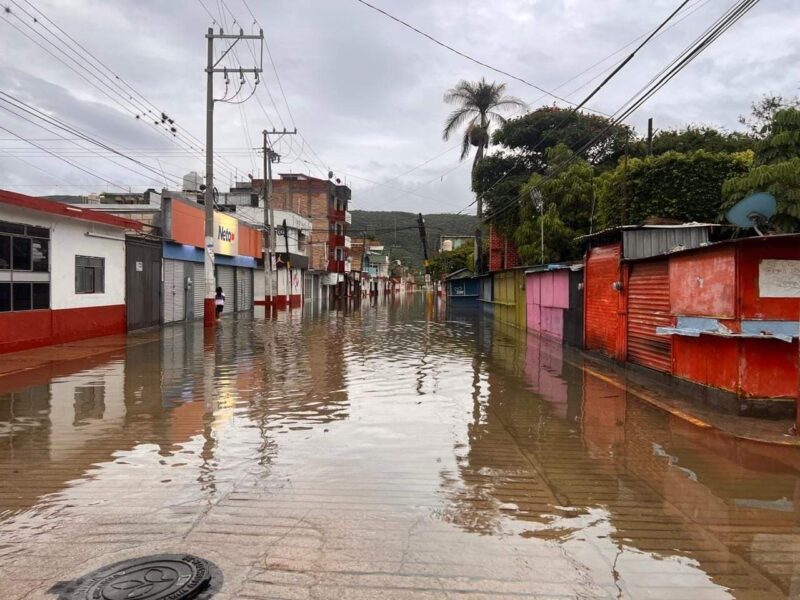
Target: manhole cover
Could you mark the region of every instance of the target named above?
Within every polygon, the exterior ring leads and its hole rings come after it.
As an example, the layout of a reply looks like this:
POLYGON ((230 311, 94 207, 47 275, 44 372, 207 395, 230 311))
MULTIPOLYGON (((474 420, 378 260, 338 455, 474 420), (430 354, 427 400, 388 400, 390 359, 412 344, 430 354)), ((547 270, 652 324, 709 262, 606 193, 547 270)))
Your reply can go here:
POLYGON ((212 597, 222 586, 222 573, 213 563, 195 556, 175 554, 177 555, 158 555, 123 561, 99 569, 73 581, 57 583, 49 592, 58 594, 58 600, 203 600, 212 597))

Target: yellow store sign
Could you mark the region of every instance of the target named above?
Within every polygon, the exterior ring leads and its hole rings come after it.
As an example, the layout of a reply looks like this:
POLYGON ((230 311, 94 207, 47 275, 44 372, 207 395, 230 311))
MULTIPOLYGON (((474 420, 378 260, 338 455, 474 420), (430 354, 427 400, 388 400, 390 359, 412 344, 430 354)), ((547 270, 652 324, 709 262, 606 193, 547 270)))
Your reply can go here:
POLYGON ((234 256, 238 255, 238 220, 232 217, 222 213, 214 212, 214 252, 229 256, 234 256))

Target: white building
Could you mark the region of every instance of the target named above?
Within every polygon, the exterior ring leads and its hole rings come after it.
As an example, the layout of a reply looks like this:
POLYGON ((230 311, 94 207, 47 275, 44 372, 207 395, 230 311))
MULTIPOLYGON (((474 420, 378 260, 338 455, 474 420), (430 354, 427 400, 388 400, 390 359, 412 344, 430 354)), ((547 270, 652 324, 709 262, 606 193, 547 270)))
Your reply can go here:
POLYGON ((88 209, 0 190, 0 353, 118 333, 126 332, 126 253, 125 230, 141 230, 141 223, 88 209))
MULTIPOLYGON (((306 301, 313 302, 320 297, 321 291, 312 278, 307 275, 309 264, 309 246, 311 242, 312 222, 294 212, 279 210, 272 210, 276 231, 272 276, 273 297, 268 299, 266 279, 263 273, 256 273, 254 290, 257 304, 269 303, 281 309, 288 307, 300 307, 306 301)), ((234 214, 239 218, 253 224, 264 224, 264 209, 261 207, 237 205, 234 214)))

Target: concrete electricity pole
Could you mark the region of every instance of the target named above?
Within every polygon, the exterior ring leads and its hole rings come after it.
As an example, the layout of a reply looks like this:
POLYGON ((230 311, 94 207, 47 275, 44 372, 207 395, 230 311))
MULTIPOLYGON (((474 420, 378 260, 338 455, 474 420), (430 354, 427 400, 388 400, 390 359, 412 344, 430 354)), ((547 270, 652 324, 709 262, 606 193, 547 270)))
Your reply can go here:
POLYGON ((268 135, 293 135, 297 133, 296 127, 293 131, 262 130, 263 140, 264 166, 265 179, 262 188, 262 194, 264 198, 264 216, 265 236, 264 261, 265 291, 265 307, 268 311, 274 302, 277 291, 273 289, 272 262, 276 249, 275 222, 272 206, 272 174, 271 163, 280 161, 280 156, 273 151, 269 139, 268 135))
POLYGON ((206 35, 207 41, 207 68, 206 147, 205 231, 204 273, 206 288, 204 303, 204 326, 212 326, 215 322, 215 314, 214 299, 215 295, 214 252, 214 176, 213 149, 213 130, 214 98, 213 86, 215 73, 238 72, 242 79, 247 72, 256 75, 256 84, 258 84, 258 74, 262 72, 262 64, 252 68, 227 69, 219 66, 221 62, 240 40, 261 40, 261 53, 263 57, 263 30, 253 35, 245 35, 242 29, 238 34, 226 34, 220 29, 219 33, 215 34, 213 28, 209 28, 206 35), (214 56, 214 43, 216 39, 233 40, 215 63, 214 56))
POLYGON ((425 223, 422 213, 419 213, 417 222, 423 251, 424 262, 423 262, 425 274, 425 280, 426 292, 429 288, 430 282, 430 272, 428 250, 425 223))

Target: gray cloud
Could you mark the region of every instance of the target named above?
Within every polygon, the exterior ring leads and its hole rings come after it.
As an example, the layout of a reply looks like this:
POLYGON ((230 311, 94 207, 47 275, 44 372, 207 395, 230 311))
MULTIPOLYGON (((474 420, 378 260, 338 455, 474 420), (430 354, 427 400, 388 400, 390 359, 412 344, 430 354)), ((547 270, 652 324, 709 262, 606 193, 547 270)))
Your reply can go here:
MULTIPOLYGON (((460 79, 484 77, 508 82, 509 92, 533 102, 541 93, 470 63, 352 0, 274 0, 268 3, 248 1, 264 28, 298 127, 325 164, 352 185, 356 207, 452 212, 469 204, 469 165, 458 165, 458 151, 449 152, 406 175, 396 177, 455 145, 441 140, 441 125, 450 108, 442 103, 442 92, 460 79)), ((458 48, 550 90, 650 29, 674 8, 675 1, 585 0, 412 1, 397 3, 375 0, 377 4, 458 48)), ((196 0, 162 1, 43 0, 36 5, 160 108, 176 119, 180 131, 204 139, 205 79, 205 31, 211 21, 196 0)), ((762 3, 630 119, 639 130, 650 115, 660 128, 703 122, 734 129, 738 118, 761 93, 797 94, 800 51, 794 42, 797 20, 794 0, 774 0, 762 3)), ((0 74, 4 89, 120 147, 142 152, 147 162, 174 173, 203 169, 202 159, 180 149, 115 104, 15 30, 12 24, 32 34, 14 15, 0 22, 0 74)), ((268 62, 257 102, 216 106, 216 145, 226 157, 218 176, 218 187, 225 187, 234 174, 258 172, 261 158, 247 150, 260 144, 261 129, 293 125, 268 62)), ((592 103, 593 107, 611 114, 730 4, 722 0, 709 0, 687 19, 648 45, 592 103)), ((0 151, 0 185, 34 193, 64 192, 63 181, 104 189, 108 186, 50 157, 35 156, 35 150, 17 154, 37 169, 0 151)), ((120 184, 161 185, 100 158, 81 155, 72 159, 120 184)), ((278 171, 308 171, 311 151, 299 138, 286 138, 277 145, 285 160, 278 171)), ((592 87, 589 80, 614 63, 610 60, 557 91, 577 101, 592 87)), ((54 137, 0 111, 0 125, 32 138, 54 137)), ((249 30, 253 22, 241 0, 225 0, 243 28, 249 30)), ((22 147, 0 131, 0 149, 22 147)), ((244 46, 237 55, 244 64, 253 60, 244 46)), ((38 142, 58 148, 70 147, 70 143, 38 142)), ((203 1, 216 16, 217 2, 203 1)), ((542 98, 537 104, 551 104, 553 98, 542 98)), ((226 12, 227 27, 234 25, 226 12)))

